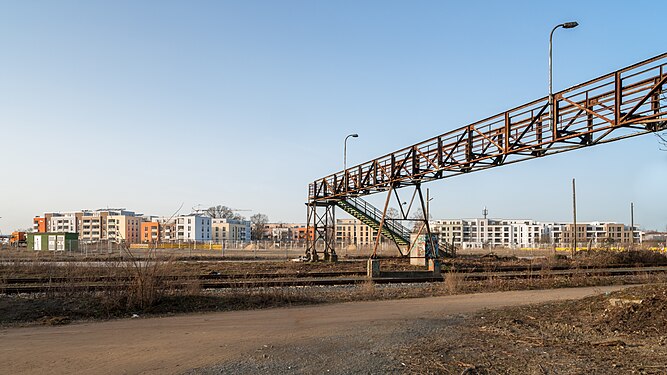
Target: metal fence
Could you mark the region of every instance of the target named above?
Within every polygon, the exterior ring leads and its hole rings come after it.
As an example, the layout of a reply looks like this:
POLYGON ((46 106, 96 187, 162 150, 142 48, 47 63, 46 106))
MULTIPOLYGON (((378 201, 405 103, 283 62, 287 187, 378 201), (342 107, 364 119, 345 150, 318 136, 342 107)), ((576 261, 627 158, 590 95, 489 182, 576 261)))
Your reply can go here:
MULTIPOLYGON (((12 253, 40 257, 45 256, 115 258, 157 256, 224 258, 239 259, 295 259, 304 255, 306 250, 306 241, 287 240, 275 241, 271 240, 253 241, 181 241, 172 242, 127 244, 122 242, 108 241, 67 240, 62 243, 58 242, 55 246, 44 245, 38 250, 26 247, 14 247, 6 246, 1 249, 8 255, 12 253)), ((336 250, 340 257, 365 257, 371 255, 373 248, 373 244, 352 244, 347 241, 341 241, 336 244, 336 250)), ((393 256, 399 254, 392 244, 382 243, 379 250, 384 255, 393 256)))

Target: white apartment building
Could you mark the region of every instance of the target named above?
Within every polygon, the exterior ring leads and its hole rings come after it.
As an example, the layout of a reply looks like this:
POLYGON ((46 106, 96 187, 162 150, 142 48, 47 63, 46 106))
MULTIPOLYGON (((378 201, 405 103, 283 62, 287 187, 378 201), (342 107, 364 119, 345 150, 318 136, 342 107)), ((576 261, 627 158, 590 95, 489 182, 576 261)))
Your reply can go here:
POLYGON ((439 236, 439 240, 463 248, 506 247, 526 247, 536 245, 540 240, 544 225, 531 220, 476 218, 478 219, 450 219, 429 221, 431 232, 439 236))
POLYGON ((240 241, 245 242, 250 241, 251 235, 251 222, 247 220, 239 220, 223 218, 213 218, 211 221, 211 238, 214 242, 233 241, 240 241))
POLYGON ((200 214, 190 214, 188 215, 183 215, 170 218, 163 217, 154 219, 165 229, 162 232, 164 241, 175 241, 194 242, 209 241, 212 239, 211 232, 211 218, 200 214))
MULTIPOLYGON (((430 222, 431 231, 439 236, 439 240, 463 248, 506 247, 533 247, 539 244, 571 244, 574 237, 574 225, 570 223, 543 223, 530 220, 506 219, 483 219, 459 219, 437 220, 430 222)), ((632 241, 637 244, 642 243, 642 233, 623 224, 606 222, 589 222, 585 223, 577 223, 577 243, 598 246, 609 244, 627 244, 632 241)))
POLYGON ((292 233, 291 235, 292 229, 287 227, 277 227, 271 229, 271 239, 274 241, 283 241, 291 239, 292 235, 292 233))
POLYGON ((48 231, 53 232, 64 232, 77 233, 79 227, 76 213, 61 213, 57 214, 54 214, 50 217, 47 225, 48 231))

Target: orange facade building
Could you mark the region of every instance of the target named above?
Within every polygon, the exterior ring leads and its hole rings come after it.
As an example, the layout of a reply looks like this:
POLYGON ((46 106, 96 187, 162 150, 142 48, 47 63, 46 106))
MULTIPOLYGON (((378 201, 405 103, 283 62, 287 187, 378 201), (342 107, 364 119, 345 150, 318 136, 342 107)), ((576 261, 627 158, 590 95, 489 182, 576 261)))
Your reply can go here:
POLYGON ((142 243, 155 243, 159 242, 160 238, 160 226, 158 222, 142 222, 140 229, 140 237, 142 243))
POLYGON ((33 220, 33 227, 34 231, 41 233, 46 233, 47 231, 47 226, 46 221, 47 221, 45 217, 35 217, 33 220))
POLYGON ((293 237, 293 240, 298 241, 305 240, 307 239, 312 240, 315 238, 314 233, 314 228, 310 227, 310 228, 303 226, 303 227, 292 228, 293 237))

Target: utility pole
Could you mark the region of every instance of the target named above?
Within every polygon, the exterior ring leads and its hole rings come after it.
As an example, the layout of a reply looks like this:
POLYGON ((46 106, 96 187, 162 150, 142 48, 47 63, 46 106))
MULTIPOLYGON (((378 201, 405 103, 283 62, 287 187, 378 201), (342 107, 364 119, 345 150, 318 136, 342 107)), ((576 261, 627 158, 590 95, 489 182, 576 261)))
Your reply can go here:
POLYGON ((630 250, 633 250, 634 246, 634 204, 632 201, 630 206, 631 210, 631 228, 630 241, 630 250))
POLYGON ((572 247, 572 255, 574 258, 574 256, 576 252, 578 228, 577 227, 577 223, 576 202, 576 187, 575 180, 573 177, 572 181, 572 185, 573 213, 573 219, 574 231, 572 247))

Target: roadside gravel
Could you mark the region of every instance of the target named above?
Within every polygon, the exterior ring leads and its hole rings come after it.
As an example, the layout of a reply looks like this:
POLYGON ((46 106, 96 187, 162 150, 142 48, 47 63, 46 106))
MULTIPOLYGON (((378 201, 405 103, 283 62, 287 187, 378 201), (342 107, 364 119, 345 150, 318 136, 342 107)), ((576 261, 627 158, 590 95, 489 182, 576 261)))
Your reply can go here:
POLYGON ((341 335, 332 331, 330 335, 317 338, 293 342, 288 342, 278 345, 264 345, 259 347, 245 358, 226 361, 213 366, 194 369, 184 373, 188 375, 238 374, 376 374, 399 373, 406 371, 406 366, 397 355, 404 348, 420 339, 425 335, 430 336, 436 332, 436 326, 452 326, 463 319, 461 314, 440 319, 432 319, 422 318, 411 321, 372 321, 367 325, 355 327, 354 331, 343 330, 341 335))

